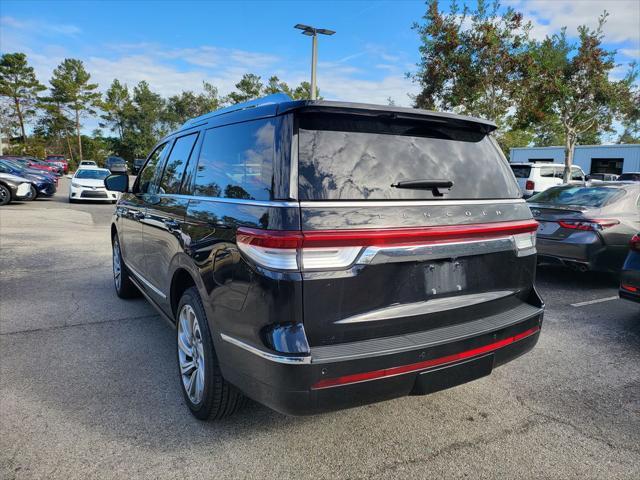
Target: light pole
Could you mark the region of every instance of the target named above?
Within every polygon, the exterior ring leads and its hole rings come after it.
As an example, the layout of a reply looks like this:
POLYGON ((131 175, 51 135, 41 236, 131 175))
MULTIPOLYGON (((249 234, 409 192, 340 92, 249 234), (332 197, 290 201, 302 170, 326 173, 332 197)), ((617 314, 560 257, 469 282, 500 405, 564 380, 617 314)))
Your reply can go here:
POLYGON ((321 34, 330 36, 336 33, 335 31, 324 29, 319 29, 306 25, 300 24, 296 24, 294 28, 302 30, 302 35, 312 36, 312 54, 311 77, 311 85, 310 100, 316 100, 316 77, 317 55, 317 34, 321 34))

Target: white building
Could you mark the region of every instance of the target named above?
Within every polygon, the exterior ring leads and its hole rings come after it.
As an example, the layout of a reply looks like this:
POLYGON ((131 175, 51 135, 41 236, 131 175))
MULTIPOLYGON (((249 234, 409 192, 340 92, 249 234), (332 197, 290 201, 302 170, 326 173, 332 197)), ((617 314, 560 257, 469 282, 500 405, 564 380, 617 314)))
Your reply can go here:
MULTIPOLYGON (((574 164, 580 166, 585 173, 609 173, 618 174, 629 172, 640 172, 640 144, 615 144, 613 145, 583 145, 575 147, 574 164)), ((510 162, 514 163, 535 162, 543 162, 564 163, 564 147, 558 146, 551 147, 534 147, 512 148, 510 152, 510 162)))

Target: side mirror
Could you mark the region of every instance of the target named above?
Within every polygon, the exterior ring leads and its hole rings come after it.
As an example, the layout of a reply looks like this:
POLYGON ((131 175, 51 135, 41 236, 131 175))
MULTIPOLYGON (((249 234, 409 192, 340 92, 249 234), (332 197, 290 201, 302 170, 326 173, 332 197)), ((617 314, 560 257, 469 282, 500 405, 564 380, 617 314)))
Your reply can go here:
POLYGON ((105 178, 104 182, 106 187, 108 191, 127 192, 129 189, 129 179, 128 175, 124 174, 111 174, 105 178))

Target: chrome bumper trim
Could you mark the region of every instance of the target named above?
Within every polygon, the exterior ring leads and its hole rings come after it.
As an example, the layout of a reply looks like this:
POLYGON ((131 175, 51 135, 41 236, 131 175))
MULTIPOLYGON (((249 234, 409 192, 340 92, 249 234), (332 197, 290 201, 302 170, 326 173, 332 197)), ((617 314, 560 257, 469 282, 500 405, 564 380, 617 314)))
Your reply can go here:
POLYGON ((291 356, 275 354, 261 350, 242 341, 228 335, 220 333, 221 339, 262 358, 276 363, 296 365, 311 364, 311 355, 299 356, 291 356))

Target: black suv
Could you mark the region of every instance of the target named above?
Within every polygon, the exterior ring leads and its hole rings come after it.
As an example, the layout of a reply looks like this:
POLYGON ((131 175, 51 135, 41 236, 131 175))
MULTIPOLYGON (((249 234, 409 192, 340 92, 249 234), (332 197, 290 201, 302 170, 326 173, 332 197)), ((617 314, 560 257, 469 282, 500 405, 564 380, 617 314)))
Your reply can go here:
POLYGON ((282 94, 216 111, 189 121, 155 147, 130 190, 127 176, 115 175, 107 178, 107 188, 125 192, 118 203, 111 228, 115 286, 119 297, 128 298, 140 292, 177 328, 176 346, 181 387, 190 410, 199 418, 222 418, 238 409, 244 394, 278 411, 290 414, 309 414, 365 404, 411 394, 427 394, 488 375, 492 369, 530 350, 537 342, 543 318, 543 305, 534 287, 536 226, 507 162, 489 133, 496 128, 491 122, 457 115, 393 107, 322 101, 292 101, 282 94))

